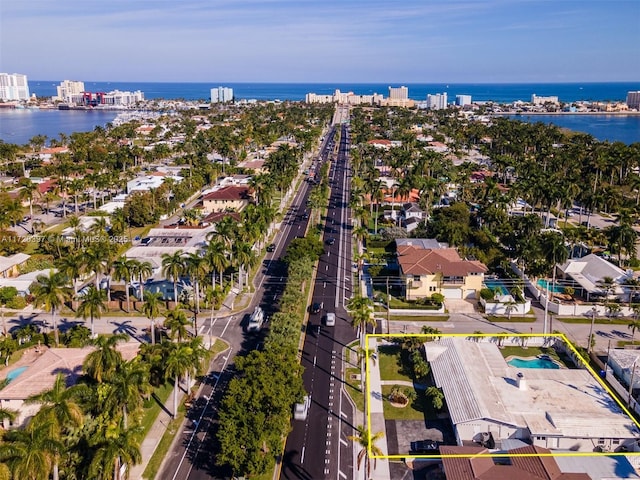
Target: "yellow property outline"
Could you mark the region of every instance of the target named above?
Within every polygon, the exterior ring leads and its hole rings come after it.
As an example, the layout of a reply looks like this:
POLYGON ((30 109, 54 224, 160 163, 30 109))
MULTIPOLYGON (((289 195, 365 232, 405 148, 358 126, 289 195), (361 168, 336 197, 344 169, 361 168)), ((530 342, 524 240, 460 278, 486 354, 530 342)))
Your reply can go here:
MULTIPOLYGON (((620 407, 636 427, 640 430, 640 423, 636 421, 626 406, 621 403, 616 396, 589 365, 563 333, 544 334, 540 333, 523 334, 507 333, 496 333, 492 334, 482 333, 468 334, 464 333, 412 334, 402 334, 365 334, 366 355, 365 372, 366 381, 365 385, 367 429, 371 432, 371 412, 369 408, 370 402, 369 358, 371 354, 369 350, 369 338, 377 338, 432 337, 438 338, 447 337, 462 337, 466 338, 475 337, 508 337, 512 338, 521 337, 531 338, 538 337, 556 337, 561 339, 574 353, 590 373, 620 407)), ((560 457, 565 456, 569 457, 618 456, 625 456, 629 455, 640 456, 640 452, 567 452, 532 454, 515 454, 509 453, 487 454, 477 454, 415 455, 411 454, 375 456, 371 450, 371 433, 368 438, 367 453, 370 459, 402 460, 408 457, 422 459, 461 458, 473 458, 484 457, 495 458, 518 457, 560 457)))

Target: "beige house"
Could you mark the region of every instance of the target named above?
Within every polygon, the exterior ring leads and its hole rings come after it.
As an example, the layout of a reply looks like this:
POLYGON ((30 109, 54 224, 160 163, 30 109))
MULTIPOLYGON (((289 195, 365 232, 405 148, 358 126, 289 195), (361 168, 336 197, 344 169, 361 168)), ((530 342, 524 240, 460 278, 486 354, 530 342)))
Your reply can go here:
POLYGON ((8 257, 0 256, 0 278, 7 278, 14 277, 19 275, 19 267, 25 263, 30 257, 30 255, 22 253, 17 253, 13 255, 8 257))
POLYGON ((479 261, 462 259, 454 248, 438 248, 437 242, 433 242, 435 248, 425 248, 425 243, 419 239, 404 239, 404 242, 398 242, 397 251, 401 277, 404 279, 407 300, 429 297, 434 293, 438 293, 449 299, 470 299, 477 298, 483 286, 484 275, 488 268, 479 261))
POLYGON ((204 196, 202 200, 203 206, 203 211, 206 213, 230 211, 240 211, 253 201, 249 188, 245 186, 227 186, 211 192, 204 196))

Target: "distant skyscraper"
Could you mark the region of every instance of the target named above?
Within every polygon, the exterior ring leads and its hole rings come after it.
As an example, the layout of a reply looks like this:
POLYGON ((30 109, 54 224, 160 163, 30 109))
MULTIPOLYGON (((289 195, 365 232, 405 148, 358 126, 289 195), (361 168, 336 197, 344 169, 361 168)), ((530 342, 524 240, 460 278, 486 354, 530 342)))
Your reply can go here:
POLYGON ((68 103, 74 103, 77 98, 81 97, 85 89, 84 82, 80 81, 76 81, 64 80, 57 88, 57 96, 53 97, 53 101, 60 101, 68 103), (73 99, 75 95, 76 99, 73 99))
POLYGON ((27 76, 23 74, 16 74, 0 73, 0 100, 29 100, 29 92, 27 76))
POLYGON ((393 87, 389 86, 389 99, 394 100, 407 100, 408 98, 408 88, 404 86, 398 87, 393 87))
POLYGON ((542 105, 546 103, 551 103, 555 104, 559 103, 559 97, 557 96, 537 96, 536 94, 532 94, 531 101, 532 105, 542 105))
POLYGON ((472 99, 471 95, 456 95, 456 100, 455 102, 457 106, 459 106, 463 107, 472 103, 472 99))
POLYGON ((437 110, 440 109, 447 109, 447 93, 445 92, 441 94, 427 94, 427 108, 437 110))
POLYGON ((629 91, 627 94, 626 101, 628 108, 633 109, 639 109, 640 111, 640 91, 629 91))
POLYGON ((233 101, 233 89, 228 87, 219 86, 219 87, 211 89, 211 103, 222 103, 229 102, 233 101))

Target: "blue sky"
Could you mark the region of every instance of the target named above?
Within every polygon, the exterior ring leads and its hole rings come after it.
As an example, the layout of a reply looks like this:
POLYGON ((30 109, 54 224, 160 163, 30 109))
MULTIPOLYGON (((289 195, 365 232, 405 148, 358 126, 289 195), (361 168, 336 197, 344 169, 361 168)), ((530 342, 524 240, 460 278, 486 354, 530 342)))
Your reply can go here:
POLYGON ((640 77, 640 0, 384 0, 49 0, 0 0, 0 72, 27 74, 33 80, 248 82, 385 82, 422 83, 639 81, 640 77))

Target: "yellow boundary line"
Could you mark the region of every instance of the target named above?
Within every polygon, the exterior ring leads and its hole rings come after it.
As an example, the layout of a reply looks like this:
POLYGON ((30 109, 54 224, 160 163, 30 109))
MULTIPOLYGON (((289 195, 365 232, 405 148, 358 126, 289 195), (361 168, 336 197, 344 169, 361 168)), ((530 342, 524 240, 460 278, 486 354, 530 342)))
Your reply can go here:
MULTIPOLYGON (((521 337, 531 338, 540 337, 548 338, 553 337, 561 339, 573 352, 586 368, 592 376, 606 391, 629 418, 636 427, 640 429, 640 424, 626 407, 596 373, 563 333, 545 334, 540 333, 524 334, 485 334, 467 334, 463 333, 441 334, 366 334, 365 339, 366 347, 365 351, 366 359, 365 369, 367 402, 365 406, 367 419, 367 430, 371 432, 370 392, 369 365, 369 338, 438 337, 462 337, 466 338, 473 337, 508 337, 512 338, 521 337)), ((367 448, 367 453, 371 459, 401 460, 409 457, 421 459, 464 458, 481 458, 486 457, 490 458, 541 457, 590 457, 613 456, 640 456, 640 452, 569 452, 530 454, 514 454, 510 453, 465 455, 464 454, 428 455, 414 455, 410 454, 378 456, 373 455, 371 449, 370 436, 367 448)))

